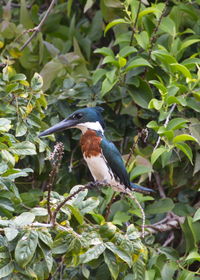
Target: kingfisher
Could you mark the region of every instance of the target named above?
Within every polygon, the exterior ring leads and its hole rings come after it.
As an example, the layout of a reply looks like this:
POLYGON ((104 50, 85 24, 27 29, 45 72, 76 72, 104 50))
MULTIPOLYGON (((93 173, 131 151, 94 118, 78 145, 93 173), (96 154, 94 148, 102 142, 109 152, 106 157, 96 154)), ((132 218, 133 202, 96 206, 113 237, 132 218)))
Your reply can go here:
POLYGON ((82 135, 80 139, 80 144, 84 159, 86 162, 93 178, 95 182, 104 182, 110 186, 116 191, 120 192, 124 192, 127 190, 134 190, 138 192, 149 193, 154 191, 150 189, 136 184, 131 183, 123 161, 120 153, 116 147, 113 143, 107 140, 104 134, 105 124, 102 115, 103 108, 99 107, 88 107, 77 110, 66 118, 57 124, 51 127, 39 134, 39 137, 49 135, 53 133, 60 132, 67 129, 76 128, 82 131, 82 135))

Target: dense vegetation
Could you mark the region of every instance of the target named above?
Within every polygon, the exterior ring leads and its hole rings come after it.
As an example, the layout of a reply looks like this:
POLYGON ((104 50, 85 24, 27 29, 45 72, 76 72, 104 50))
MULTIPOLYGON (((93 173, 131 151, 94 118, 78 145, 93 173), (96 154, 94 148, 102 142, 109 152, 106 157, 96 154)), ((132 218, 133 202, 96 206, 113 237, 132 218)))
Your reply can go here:
POLYGON ((149 1, 143 0, 95 0, 63 1, 22 0, 18 1, 1 1, 0 13, 2 20, 0 24, 1 73, 0 78, 0 266, 0 279, 8 280, 29 279, 63 279, 168 280, 173 279, 184 280, 200 279, 199 231, 200 227, 200 125, 199 121, 200 113, 200 0, 149 1), (58 135, 38 138, 38 133, 66 117, 77 108, 96 105, 104 107, 104 115, 107 125, 106 136, 115 143, 123 156, 132 181, 155 190, 153 195, 134 194, 146 214, 145 237, 141 238, 142 215, 137 203, 125 195, 114 194, 111 188, 90 189, 86 184, 92 179, 82 157, 78 144, 80 133, 76 130, 66 131, 58 135), (52 2, 50 14, 45 13, 52 2), (55 141, 61 142, 54 149, 55 141), (65 198, 66 204, 60 204, 65 198), (33 38, 27 42, 33 33, 33 38))

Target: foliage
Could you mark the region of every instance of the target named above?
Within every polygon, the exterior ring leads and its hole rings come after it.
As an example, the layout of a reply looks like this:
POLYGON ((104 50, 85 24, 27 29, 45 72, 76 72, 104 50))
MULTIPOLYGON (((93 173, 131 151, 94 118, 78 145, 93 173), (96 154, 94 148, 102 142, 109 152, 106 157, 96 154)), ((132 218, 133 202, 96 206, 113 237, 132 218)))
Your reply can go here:
POLYGON ((0 279, 14 279, 138 279, 152 280, 167 279, 200 279, 199 227, 200 223, 199 198, 200 182, 199 178, 200 166, 199 144, 200 140, 199 108, 200 96, 200 69, 199 48, 200 38, 199 19, 200 1, 154 1, 123 0, 79 1, 58 1, 51 11, 41 29, 26 47, 22 48, 33 30, 29 30, 40 23, 51 1, 30 0, 22 0, 17 2, 7 0, 0 9, 2 21, 0 25, 1 71, 0 78, 0 223, 1 228, 0 243, 0 279), (78 131, 68 131, 55 137, 64 143, 65 154, 51 192, 51 198, 48 202, 49 175, 53 166, 49 158, 55 136, 41 139, 37 136, 39 132, 58 122, 78 107, 91 106, 101 105, 104 109, 104 115, 107 125, 107 137, 117 145, 125 159, 129 158, 127 167, 131 180, 154 189, 156 193, 154 197, 140 194, 135 195, 146 213, 146 238, 140 239, 141 213, 134 201, 116 195, 109 214, 108 207, 114 191, 106 188, 81 191, 73 197, 73 192, 91 179, 88 170, 84 167, 77 144, 79 137, 78 131), (71 194, 71 198, 58 212, 55 227, 49 222, 48 203, 53 214, 60 202, 71 194), (175 228, 169 226, 170 222, 176 224, 175 228))

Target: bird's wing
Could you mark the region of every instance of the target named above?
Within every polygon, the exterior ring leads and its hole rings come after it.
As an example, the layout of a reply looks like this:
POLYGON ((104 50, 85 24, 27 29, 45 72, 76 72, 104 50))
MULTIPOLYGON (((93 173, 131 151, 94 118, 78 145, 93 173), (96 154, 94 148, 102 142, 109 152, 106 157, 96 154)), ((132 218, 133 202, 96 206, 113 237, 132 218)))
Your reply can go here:
POLYGON ((130 186, 130 182, 129 177, 126 170, 125 166, 120 153, 114 144, 106 139, 107 138, 103 138, 101 142, 101 146, 104 157, 109 167, 113 173, 117 180, 119 180, 119 182, 129 188, 131 188, 130 186))

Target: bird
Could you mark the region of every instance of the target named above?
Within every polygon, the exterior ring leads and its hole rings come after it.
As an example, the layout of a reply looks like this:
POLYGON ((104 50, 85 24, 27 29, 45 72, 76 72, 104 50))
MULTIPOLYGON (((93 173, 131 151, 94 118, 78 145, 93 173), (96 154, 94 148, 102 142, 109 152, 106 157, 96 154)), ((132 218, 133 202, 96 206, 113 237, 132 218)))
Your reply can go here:
POLYGON ((116 147, 113 142, 109 141, 104 135, 105 123, 102 114, 104 108, 97 106, 95 107, 90 107, 82 108, 77 110, 71 114, 65 119, 51 127, 42 132, 38 136, 40 137, 63 131, 63 130, 75 128, 81 130, 82 134, 80 140, 80 144, 83 156, 85 160, 93 178, 95 182, 104 182, 113 188, 116 192, 135 191, 145 193, 150 193, 154 190, 138 185, 131 182, 121 155, 119 151, 116 147))

